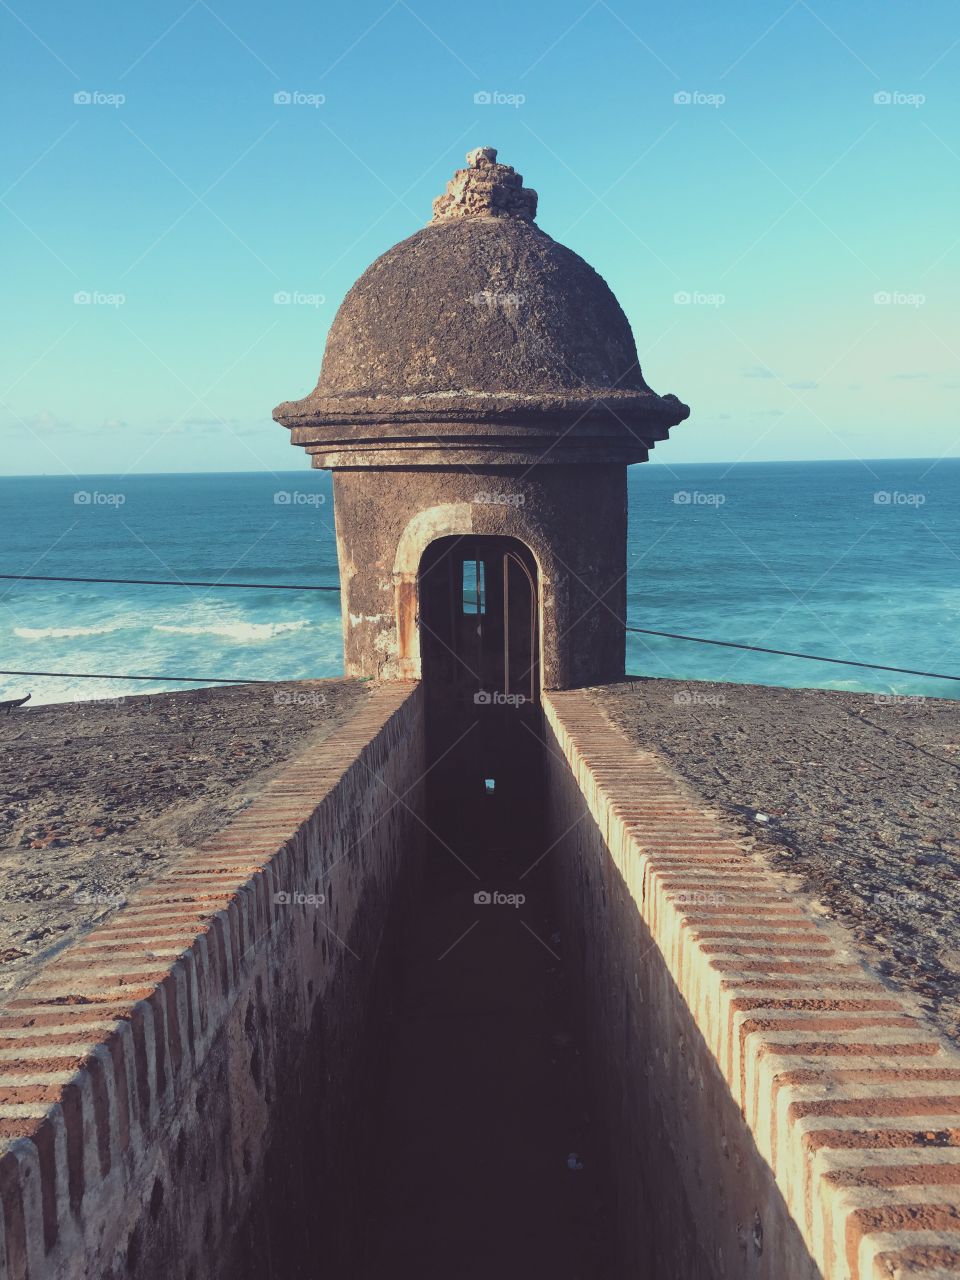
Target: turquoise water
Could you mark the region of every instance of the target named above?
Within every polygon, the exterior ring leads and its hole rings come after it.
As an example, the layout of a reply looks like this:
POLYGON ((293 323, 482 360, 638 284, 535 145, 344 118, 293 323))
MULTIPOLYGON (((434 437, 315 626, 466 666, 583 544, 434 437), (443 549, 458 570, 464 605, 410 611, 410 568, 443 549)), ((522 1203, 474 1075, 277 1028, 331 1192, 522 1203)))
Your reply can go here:
MULTIPOLYGON (((960 460, 633 467, 629 477, 628 620, 632 625, 960 675, 960 460)), ((302 469, 277 476, 262 474, 0 479, 0 572, 101 577, 189 578, 336 584, 337 574, 330 476, 302 469)), ((0 667, 57 671, 222 676, 268 679, 337 675, 343 666, 337 594, 0 582, 0 667)), ((627 669, 647 675, 958 697, 960 686, 946 681, 873 673, 630 634, 627 669)), ((32 692, 34 702, 115 696, 177 685, 0 676, 0 697, 32 692)))
MULTIPOLYGON (((630 480, 630 546, 628 580, 628 620, 634 625, 765 646, 960 675, 960 459, 947 460, 757 464, 632 468, 630 480), (674 495, 697 492, 701 500, 675 503, 674 495)), ((628 669, 641 674, 947 697, 960 697, 960 683, 845 668, 631 635, 628 639, 628 669)))

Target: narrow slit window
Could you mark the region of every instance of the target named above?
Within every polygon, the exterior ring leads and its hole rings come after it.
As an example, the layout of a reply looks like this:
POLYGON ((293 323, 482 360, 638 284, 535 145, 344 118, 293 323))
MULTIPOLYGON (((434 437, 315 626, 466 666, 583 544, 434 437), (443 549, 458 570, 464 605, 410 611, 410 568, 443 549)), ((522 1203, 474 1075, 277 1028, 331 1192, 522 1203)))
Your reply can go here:
POLYGON ((462 586, 463 602, 463 613, 470 615, 485 614, 485 568, 483 560, 463 560, 463 582, 462 586))

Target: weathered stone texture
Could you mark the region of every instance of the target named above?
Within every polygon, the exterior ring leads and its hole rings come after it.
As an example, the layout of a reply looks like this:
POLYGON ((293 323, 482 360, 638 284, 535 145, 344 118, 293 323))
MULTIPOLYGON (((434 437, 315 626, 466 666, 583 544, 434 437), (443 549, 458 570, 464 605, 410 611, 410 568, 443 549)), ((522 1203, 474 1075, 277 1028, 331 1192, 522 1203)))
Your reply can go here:
POLYGON ((542 636, 541 665, 544 688, 561 688, 617 678, 624 667, 624 630, 619 621, 625 610, 627 500, 624 468, 584 465, 577 472, 575 493, 563 468, 531 470, 337 471, 334 483, 344 634, 345 671, 351 676, 390 679, 420 678, 421 659, 417 617, 417 576, 424 549, 437 538, 493 535, 514 537, 530 549, 538 568, 542 636))
POLYGON ((435 205, 435 221, 377 259, 350 290, 330 328, 319 381, 310 396, 278 406, 274 415, 311 456, 314 466, 333 469, 347 674, 416 679, 420 671, 417 597, 419 560, 430 540, 446 536, 484 535, 516 538, 534 555, 540 571, 541 670, 546 688, 612 680, 623 673, 624 576, 626 568, 625 467, 642 460, 690 410, 674 396, 653 393, 643 378, 630 325, 607 283, 585 261, 534 225, 536 198, 511 167, 497 163, 494 148, 477 148, 435 205), (496 495, 486 505, 476 494, 496 495))
POLYGON ((357 1083, 377 1059, 368 1037, 384 975, 377 959, 391 910, 400 909, 420 845, 424 750, 419 689, 397 684, 374 690, 361 710, 318 750, 292 761, 245 812, 99 927, 44 966, 38 976, 6 1003, 0 1019, 0 1276, 8 1280, 253 1280, 267 1274, 294 1274, 294 1261, 322 1255, 330 1274, 343 1274, 353 1246, 345 1224, 362 1221, 355 1202, 365 1126, 357 1083))
MULTIPOLYGON (((447 219, 424 228, 377 259, 348 293, 329 331, 320 379, 306 399, 277 406, 274 417, 294 431, 293 440, 323 457, 355 440, 369 448, 397 437, 429 440, 444 423, 456 427, 451 446, 467 446, 470 426, 487 426, 488 448, 498 439, 492 428, 513 424, 531 434, 538 428, 555 438, 574 424, 584 423, 571 443, 591 445, 589 427, 597 436, 598 462, 615 443, 625 462, 644 459, 647 448, 690 411, 673 396, 656 396, 643 379, 629 322, 607 284, 583 259, 522 218, 478 216, 447 219)), ((543 461, 551 464, 568 460, 563 449, 543 461)))
POLYGON ((705 1280, 876 1280, 899 1276, 956 1274, 960 1255, 960 1056, 945 1046, 908 999, 888 989, 847 951, 845 934, 818 921, 788 880, 747 855, 699 798, 677 782, 653 753, 629 743, 585 692, 546 696, 548 800, 568 969, 592 1028, 596 1095, 604 1099, 617 1192, 622 1274, 705 1280))
POLYGON ((480 147, 467 154, 468 168, 457 170, 453 179, 448 183, 446 193, 433 201, 433 222, 454 218, 485 216, 513 216, 532 220, 537 214, 537 192, 523 187, 523 178, 511 166, 498 163, 496 148, 480 147))

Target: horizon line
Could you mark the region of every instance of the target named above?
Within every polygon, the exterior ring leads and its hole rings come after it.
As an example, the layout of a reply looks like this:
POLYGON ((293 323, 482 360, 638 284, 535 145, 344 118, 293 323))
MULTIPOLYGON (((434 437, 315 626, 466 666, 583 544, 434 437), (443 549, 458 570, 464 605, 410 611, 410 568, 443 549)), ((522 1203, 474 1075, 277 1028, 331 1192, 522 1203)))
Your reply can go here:
MULTIPOLYGON (((176 471, 130 472, 91 471, 87 472, 28 472, 0 473, 0 481, 19 479, 76 479, 106 477, 123 479, 177 476, 234 476, 307 475, 332 469, 307 467, 288 470, 266 467, 261 469, 176 471)), ((667 463, 651 458, 645 463, 629 464, 630 468, 652 464, 666 467, 670 469, 691 466, 716 466, 729 468, 755 466, 800 465, 855 465, 868 466, 874 463, 897 462, 929 462, 935 464, 960 461, 960 455, 943 455, 935 456, 919 455, 899 456, 854 458, 780 459, 690 461, 667 463)))

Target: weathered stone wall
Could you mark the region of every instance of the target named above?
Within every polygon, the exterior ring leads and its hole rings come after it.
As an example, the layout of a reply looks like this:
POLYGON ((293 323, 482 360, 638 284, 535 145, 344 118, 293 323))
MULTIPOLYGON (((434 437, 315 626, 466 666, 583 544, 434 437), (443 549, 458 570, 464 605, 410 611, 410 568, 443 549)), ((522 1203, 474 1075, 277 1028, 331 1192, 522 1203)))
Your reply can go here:
MULTIPOLYGON (((290 764, 240 817, 42 969, 0 1012, 0 1280, 242 1280, 349 1275, 356 1248, 348 1224, 364 1222, 357 1176, 370 1150, 362 1101, 381 1055, 375 1035, 389 966, 378 962, 416 880, 424 766, 420 687, 384 686, 321 749, 290 764)), ((586 1023, 598 1110, 604 1122, 617 1201, 620 1264, 610 1280, 880 1280, 919 1274, 937 1280, 960 1271, 960 1055, 946 1050, 904 997, 883 987, 810 912, 785 879, 750 858, 654 755, 627 742, 585 692, 546 694, 548 838, 561 903, 564 965, 586 1023)))
MULTIPOLYGON (((771 1174, 757 1157, 749 1131, 644 920, 632 887, 625 881, 566 756, 569 745, 559 737, 547 711, 547 846, 558 840, 552 854, 558 887, 565 967, 592 1046, 593 1091, 603 1112, 619 1236, 620 1277, 654 1276, 669 1280, 813 1280, 818 1274, 781 1205, 771 1174), (757 1241, 765 1226, 765 1253, 757 1241)), ((603 759, 605 768, 630 767, 630 749, 624 741, 621 762, 603 759)))
POLYGON ((624 638, 626 547, 626 467, 585 465, 578 468, 575 491, 571 490, 568 467, 509 468, 505 467, 435 470, 335 471, 334 492, 344 631, 345 668, 348 675, 387 679, 416 679, 421 675, 417 611, 417 575, 423 551, 430 542, 446 536, 510 536, 525 544, 537 561, 540 593, 541 668, 544 688, 567 688, 623 677, 624 638))
POLYGON ((819 922, 787 880, 746 855, 697 797, 678 784, 653 753, 639 749, 613 727, 587 692, 547 694, 547 806, 562 913, 565 965, 591 1033, 596 1097, 603 1101, 617 1203, 622 1277, 653 1276, 667 1280, 878 1280, 904 1276, 957 1275, 960 1262, 960 1056, 948 1050, 907 999, 886 988, 847 951, 845 936, 819 922))
POLYGON ((342 1274, 353 1243, 345 1234, 364 1150, 364 1118, 350 1101, 376 1056, 368 1041, 378 1006, 377 956, 417 865, 424 762, 420 689, 384 685, 316 754, 293 761, 241 816, 42 971, 0 1014, 0 1230, 1 1280, 229 1280, 272 1274, 314 1276, 321 1251, 326 1274, 342 1274))

